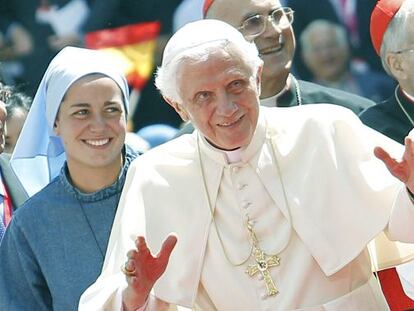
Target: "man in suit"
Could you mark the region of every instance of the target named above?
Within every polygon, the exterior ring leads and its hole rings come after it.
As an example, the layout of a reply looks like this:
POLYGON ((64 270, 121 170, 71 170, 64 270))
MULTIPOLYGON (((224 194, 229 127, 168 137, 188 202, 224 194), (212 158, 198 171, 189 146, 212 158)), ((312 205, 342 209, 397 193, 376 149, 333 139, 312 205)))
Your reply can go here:
MULTIPOLYGON (((28 197, 26 193, 17 178, 14 174, 9 164, 10 155, 6 154, 0 154, 0 242, 11 218, 13 211, 23 203, 28 197)), ((5 123, 7 115, 6 106, 4 102, 9 95, 9 94, 0 91, 0 153, 3 153, 5 144, 5 123)))

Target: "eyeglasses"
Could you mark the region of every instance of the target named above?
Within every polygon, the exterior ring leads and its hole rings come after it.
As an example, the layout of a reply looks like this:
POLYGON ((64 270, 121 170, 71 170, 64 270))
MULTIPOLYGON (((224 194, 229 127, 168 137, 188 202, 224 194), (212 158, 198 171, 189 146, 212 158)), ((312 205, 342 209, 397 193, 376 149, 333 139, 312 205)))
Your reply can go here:
POLYGON ((238 29, 247 39, 253 39, 258 36, 265 32, 268 20, 274 25, 272 26, 282 29, 289 27, 292 23, 294 18, 294 12, 291 8, 287 7, 282 7, 274 10, 267 15, 258 14, 253 16, 246 19, 238 29))

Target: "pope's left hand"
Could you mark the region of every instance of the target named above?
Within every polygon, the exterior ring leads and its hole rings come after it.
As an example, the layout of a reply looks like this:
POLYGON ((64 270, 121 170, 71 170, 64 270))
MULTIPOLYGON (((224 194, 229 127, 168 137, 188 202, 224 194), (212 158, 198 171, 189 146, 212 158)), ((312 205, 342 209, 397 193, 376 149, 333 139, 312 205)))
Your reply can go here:
POLYGON ((374 152, 375 156, 384 162, 390 173, 404 183, 410 192, 414 194, 414 137, 414 133, 410 133, 410 135, 405 138, 405 150, 401 161, 391 157, 389 153, 380 147, 375 147, 374 152))

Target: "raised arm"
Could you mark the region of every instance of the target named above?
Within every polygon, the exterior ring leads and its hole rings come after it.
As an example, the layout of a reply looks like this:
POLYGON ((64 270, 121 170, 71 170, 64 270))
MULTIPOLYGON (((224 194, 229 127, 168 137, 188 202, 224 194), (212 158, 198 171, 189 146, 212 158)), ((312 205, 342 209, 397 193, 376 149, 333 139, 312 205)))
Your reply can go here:
POLYGON ((390 156, 390 155, 387 151, 380 147, 376 147, 374 151, 376 157, 383 161, 390 173, 404 183, 409 191, 413 194, 414 192, 414 142, 412 136, 414 135, 410 135, 405 138, 405 150, 401 160, 396 159, 390 156))
POLYGON ((123 307, 125 311, 134 311, 142 307, 148 299, 150 292, 154 284, 164 272, 167 266, 171 253, 175 246, 177 241, 176 235, 170 234, 163 243, 160 252, 155 256, 152 255, 143 236, 138 236, 135 242, 136 248, 127 252, 127 260, 122 270, 126 276, 128 286, 124 289, 122 297, 123 303, 123 307))
POLYGON ((390 239, 403 242, 414 243, 414 195, 414 143, 413 136, 414 132, 410 132, 409 136, 405 137, 405 149, 401 159, 396 159, 390 156, 388 152, 382 148, 378 147, 374 150, 376 157, 382 160, 392 175, 405 184, 407 191, 401 191, 396 200, 389 220, 387 234, 390 239))

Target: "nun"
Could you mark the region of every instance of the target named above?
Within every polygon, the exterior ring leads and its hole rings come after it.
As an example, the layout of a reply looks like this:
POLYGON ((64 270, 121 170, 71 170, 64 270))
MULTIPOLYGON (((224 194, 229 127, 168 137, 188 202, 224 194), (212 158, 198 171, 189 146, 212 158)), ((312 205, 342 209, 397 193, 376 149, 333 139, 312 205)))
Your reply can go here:
POLYGON ((128 85, 118 65, 103 52, 71 47, 66 47, 52 60, 43 77, 16 146, 11 162, 12 167, 31 197, 14 215, 0 246, 0 310, 76 310, 80 295, 100 274, 112 225, 129 165, 138 154, 125 144, 126 124, 128 112, 128 85))

